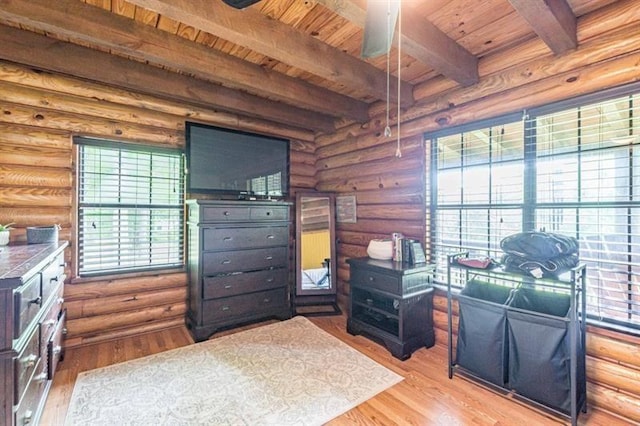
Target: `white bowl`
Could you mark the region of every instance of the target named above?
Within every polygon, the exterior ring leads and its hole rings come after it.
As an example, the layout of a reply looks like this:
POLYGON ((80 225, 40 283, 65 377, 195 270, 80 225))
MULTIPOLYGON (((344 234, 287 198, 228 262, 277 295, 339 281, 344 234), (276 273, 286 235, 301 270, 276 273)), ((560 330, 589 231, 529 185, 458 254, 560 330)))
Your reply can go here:
POLYGON ((368 256, 374 259, 383 260, 388 260, 392 259, 392 240, 388 239, 372 239, 367 248, 367 252, 368 256))

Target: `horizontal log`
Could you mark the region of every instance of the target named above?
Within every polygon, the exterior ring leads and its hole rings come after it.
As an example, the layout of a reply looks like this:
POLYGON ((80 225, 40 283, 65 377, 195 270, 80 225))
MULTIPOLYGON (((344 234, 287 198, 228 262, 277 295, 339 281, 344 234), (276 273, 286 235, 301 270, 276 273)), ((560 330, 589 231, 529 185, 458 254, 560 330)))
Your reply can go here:
POLYGON ((68 151, 70 157, 72 148, 71 132, 67 130, 44 129, 27 125, 20 125, 0 122, 0 143, 7 145, 29 149, 43 148, 44 149, 58 149, 68 151))
POLYGON ((337 223, 337 229, 348 231, 369 233, 370 232, 380 233, 390 235, 395 232, 399 232, 405 235, 424 235, 425 233, 423 221, 416 220, 412 221, 378 220, 361 219, 354 223, 337 223))
POLYGON ((341 230, 337 230, 336 235, 337 239, 340 243, 345 244, 357 245, 367 247, 369 243, 372 239, 384 239, 392 237, 388 234, 376 233, 366 233, 349 231, 341 230))
POLYGON ((0 164, 0 185, 43 188, 57 188, 70 189, 72 186, 72 177, 70 169, 46 167, 13 165, 4 163, 0 164))
POLYGON ((292 175, 296 175, 308 177, 312 177, 316 180, 316 169, 315 165, 310 165, 302 163, 298 163, 290 162, 290 172, 292 175))
POLYGON ((357 177, 378 175, 392 173, 401 170, 405 172, 413 171, 416 175, 422 175, 424 168, 424 156, 422 150, 413 150, 415 151, 405 152, 401 158, 391 157, 368 161, 360 160, 353 160, 352 165, 348 165, 329 169, 318 169, 317 177, 319 181, 332 181, 357 177))
MULTIPOLYGON (((36 108, 45 107, 56 111, 85 116, 99 117, 126 123, 132 123, 146 126, 170 129, 176 131, 184 130, 184 116, 179 116, 137 107, 130 104, 122 104, 110 102, 103 99, 98 99, 56 92, 41 88, 33 88, 0 80, 0 101, 36 108)), ((105 86, 104 91, 113 90, 105 86)))
POLYGON ((98 343, 102 342, 156 331, 165 330, 175 327, 184 327, 184 317, 177 317, 129 327, 110 331, 94 335, 74 336, 67 336, 64 341, 64 347, 69 348, 98 343))
POLYGON ((421 188, 423 185, 423 178, 421 173, 417 173, 413 170, 409 171, 396 171, 382 175, 372 176, 356 177, 345 179, 319 182, 317 186, 319 191, 328 192, 335 192, 339 193, 363 190, 402 188, 421 188))
POLYGON ((68 301, 98 298, 148 291, 152 291, 176 287, 185 287, 187 283, 187 275, 184 271, 175 273, 167 273, 152 275, 147 274, 135 277, 104 279, 98 279, 88 282, 78 282, 79 280, 65 286, 65 300, 68 301))
MULTIPOLYGON (((393 139, 385 143, 373 146, 359 146, 358 139, 352 140, 347 138, 347 140, 322 147, 317 149, 316 154, 318 159, 317 164, 319 170, 331 169, 344 166, 352 165, 358 162, 363 162, 375 160, 383 158, 395 158, 397 147, 397 141, 393 139)), ((406 153, 422 151, 424 146, 423 140, 421 135, 411 136, 412 137, 403 138, 400 142, 401 151, 406 153)), ((362 139, 368 142, 366 137, 362 139)))
POLYGON ((83 115, 71 114, 43 108, 34 108, 0 101, 0 122, 11 124, 18 124, 58 130, 65 130, 78 134, 97 137, 133 140, 139 142, 143 142, 154 145, 170 147, 184 147, 184 132, 139 125, 83 115))
POLYGON ((315 166, 316 158, 314 154, 305 152, 297 151, 292 147, 290 150, 290 162, 293 163, 303 164, 315 166))
POLYGON ((586 348, 589 355, 597 358, 608 359, 635 367, 640 370, 640 348, 637 344, 629 343, 600 335, 593 332, 588 332, 586 348))
POLYGON ((589 356, 587 359, 587 376, 590 381, 627 392, 635 396, 640 400, 640 370, 628 367, 612 362, 607 361, 589 356))
POLYGON ((92 316, 109 314, 134 310, 140 310, 159 305, 163 305, 178 302, 185 301, 187 297, 187 288, 185 287, 162 289, 154 291, 134 292, 126 294, 105 297, 76 300, 65 303, 68 320, 78 319, 92 316))
POLYGON ((302 155, 308 155, 315 158, 315 154, 316 146, 314 139, 304 139, 290 138, 290 151, 298 153, 302 155))
MULTIPOLYGON (((424 207, 417 205, 404 205, 400 204, 392 205, 364 205, 360 204, 357 208, 357 213, 358 219, 379 219, 402 220, 411 220, 425 215, 424 207)), ((411 235, 407 237, 412 237, 421 239, 424 237, 420 235, 411 235)))
POLYGON ((0 207, 41 207, 45 206, 52 207, 67 207, 71 205, 72 201, 72 191, 68 189, 38 188, 11 187, 0 188, 0 207))
POLYGON ((5 144, 0 142, 0 156, 4 165, 35 166, 39 168, 47 168, 45 167, 71 169, 72 165, 71 152, 67 150, 55 149, 35 145, 27 147, 18 145, 13 145, 5 144))
POLYGON ((339 250, 340 256, 344 259, 346 264, 346 259, 350 258, 354 258, 367 256, 366 247, 352 245, 346 244, 341 243, 339 246, 339 250))
POLYGON ((356 195, 356 201, 357 205, 366 204, 417 204, 421 205, 424 204, 424 192, 422 188, 411 187, 407 188, 377 189, 367 191, 359 191, 352 195, 356 195))
MULTIPOLYGON (((27 207, 23 208, 15 207, 0 209, 0 223, 6 223, 15 222, 14 228, 23 228, 29 226, 45 226, 53 224, 58 224, 65 228, 71 228, 71 211, 70 207, 51 207, 42 205, 35 208, 27 207)), ((13 232, 19 231, 19 229, 15 229, 13 232)))
POLYGON ((95 335, 122 328, 128 328, 167 319, 174 319, 178 317, 184 317, 186 310, 186 302, 182 301, 159 306, 155 306, 135 311, 122 312, 68 320, 66 326, 70 338, 86 335, 95 336, 95 335))
POLYGON ((290 177, 290 186, 294 187, 307 188, 307 189, 316 187, 316 180, 315 176, 306 176, 291 174, 290 177))
POLYGON ((628 394, 596 384, 589 382, 587 384, 587 393, 588 405, 592 405, 602 410, 610 413, 616 416, 624 418, 632 424, 640 424, 640 399, 628 394))

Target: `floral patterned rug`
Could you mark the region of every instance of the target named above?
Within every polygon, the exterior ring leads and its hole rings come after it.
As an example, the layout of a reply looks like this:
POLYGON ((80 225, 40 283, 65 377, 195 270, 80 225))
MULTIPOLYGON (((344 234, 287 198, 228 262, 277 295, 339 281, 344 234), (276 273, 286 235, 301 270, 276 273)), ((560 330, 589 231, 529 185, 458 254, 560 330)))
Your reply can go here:
POLYGON ((87 425, 320 425, 338 416, 402 380, 403 378, 315 326, 306 318, 298 316, 291 319, 123 363, 81 373, 75 385, 65 424, 69 426, 87 425))

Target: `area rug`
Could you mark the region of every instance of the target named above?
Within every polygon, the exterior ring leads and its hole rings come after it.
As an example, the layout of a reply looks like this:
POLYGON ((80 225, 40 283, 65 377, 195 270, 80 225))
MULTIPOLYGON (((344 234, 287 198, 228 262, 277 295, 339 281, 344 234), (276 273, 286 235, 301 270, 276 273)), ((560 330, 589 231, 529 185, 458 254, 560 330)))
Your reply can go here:
POLYGON ((138 359, 82 373, 77 377, 66 419, 65 426, 93 425, 320 425, 338 416, 402 380, 403 378, 320 329, 304 317, 298 316, 291 319, 138 359))

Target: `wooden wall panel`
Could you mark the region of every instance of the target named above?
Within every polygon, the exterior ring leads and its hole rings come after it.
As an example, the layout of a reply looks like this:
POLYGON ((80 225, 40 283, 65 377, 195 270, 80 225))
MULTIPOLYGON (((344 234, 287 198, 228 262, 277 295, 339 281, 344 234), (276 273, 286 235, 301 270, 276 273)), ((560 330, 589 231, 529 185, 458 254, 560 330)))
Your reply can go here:
POLYGON ((183 324, 186 310, 187 278, 185 271, 101 279, 80 279, 75 276, 73 252, 75 246, 74 199, 74 165, 72 137, 77 134, 153 145, 182 148, 184 144, 184 123, 187 119, 215 125, 268 134, 291 139, 290 166, 292 191, 313 189, 316 185, 315 152, 314 134, 303 130, 279 126, 269 122, 218 112, 92 83, 71 77, 41 72, 0 60, 0 223, 16 222, 11 235, 12 244, 26 241, 26 226, 62 225, 59 238, 71 240, 71 246, 64 255, 68 263, 65 296, 68 317, 66 346, 76 346, 183 324))
MULTIPOLYGON (((399 159, 394 157, 398 128, 392 125, 392 135, 388 138, 384 133, 385 104, 380 101, 370 108, 370 122, 363 124, 344 121, 335 133, 318 136, 316 142, 318 188, 341 195, 355 195, 357 200, 357 223, 338 223, 338 286, 342 300, 347 300, 349 289, 349 268, 343 263, 350 257, 365 256, 367 243, 374 238, 390 237, 391 232, 399 232, 422 240, 426 240, 426 206, 429 201, 423 183, 429 170, 422 134, 522 110, 637 81, 640 74, 640 39, 637 34, 640 17, 640 2, 623 0, 580 18, 578 24, 579 48, 560 55, 553 55, 540 40, 534 39, 479 59, 480 83, 467 87, 461 87, 444 78, 435 78, 416 86, 414 93, 416 104, 400 114, 402 147, 406 155, 399 159)), ((590 329, 587 342, 590 403, 637 423, 640 404, 640 392, 637 384, 640 372, 638 346, 640 338, 631 344, 613 336, 604 336, 590 329)), ((434 319, 438 344, 446 344, 447 327, 446 300, 441 294, 435 298, 434 319)), ((454 304, 454 328, 457 324, 457 305, 454 304)), ((392 124, 397 120, 392 113, 392 124)))

